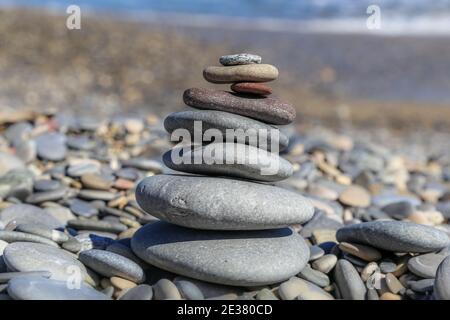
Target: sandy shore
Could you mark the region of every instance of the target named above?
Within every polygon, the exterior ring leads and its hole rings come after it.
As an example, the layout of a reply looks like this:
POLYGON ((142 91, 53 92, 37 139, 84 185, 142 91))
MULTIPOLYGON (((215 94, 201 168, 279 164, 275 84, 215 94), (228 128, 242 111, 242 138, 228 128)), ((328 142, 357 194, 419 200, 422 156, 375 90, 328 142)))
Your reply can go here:
POLYGON ((70 31, 65 28, 65 17, 29 11, 0 11, 0 75, 2 82, 0 89, 0 107, 3 111, 9 108, 18 109, 69 108, 81 113, 111 114, 126 111, 152 110, 163 115, 183 107, 180 97, 184 88, 197 86, 210 87, 203 79, 200 72, 205 66, 213 64, 223 52, 250 51, 260 53, 267 62, 279 66, 281 77, 272 85, 276 94, 296 103, 301 124, 322 123, 338 127, 353 126, 364 128, 383 126, 392 129, 414 129, 423 126, 437 130, 447 130, 450 117, 449 92, 450 81, 443 66, 449 64, 450 43, 437 37, 369 37, 362 35, 263 33, 252 31, 237 33, 233 30, 171 27, 90 17, 83 19, 82 31, 70 31))

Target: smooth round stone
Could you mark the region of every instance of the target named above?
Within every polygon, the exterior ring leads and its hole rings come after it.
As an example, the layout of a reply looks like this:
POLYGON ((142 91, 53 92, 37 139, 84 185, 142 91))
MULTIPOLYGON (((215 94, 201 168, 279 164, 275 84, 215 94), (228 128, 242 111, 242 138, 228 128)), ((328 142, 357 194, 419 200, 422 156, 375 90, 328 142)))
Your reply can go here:
POLYGON ((162 165, 159 161, 151 160, 153 159, 141 158, 131 158, 133 159, 123 160, 121 161, 123 167, 130 167, 145 171, 150 171, 155 173, 159 173, 162 172, 162 165))
POLYGON ((314 209, 307 199, 296 193, 274 186, 251 182, 221 178, 189 176, 163 175, 158 175, 142 180, 136 188, 136 199, 144 211, 150 212, 155 216, 168 222, 188 227, 202 229, 233 230, 255 230, 275 228, 293 224, 302 224, 313 217, 314 209))
POLYGON ((93 249, 89 250, 83 251, 79 254, 79 260, 88 267, 100 274, 107 277, 112 277, 114 276, 123 278, 132 281, 136 283, 140 283, 144 281, 145 277, 144 273, 141 267, 131 260, 115 253, 102 250, 93 249))
POLYGON ((240 83, 235 83, 231 85, 231 90, 238 93, 248 93, 253 94, 262 95, 266 96, 272 94, 272 89, 266 85, 261 83, 247 82, 238 82, 240 83))
POLYGON ((339 248, 343 251, 350 254, 369 262, 378 260, 382 257, 381 253, 377 250, 371 247, 363 245, 351 243, 343 242, 339 244, 339 248))
POLYGON ((383 273, 391 273, 396 271, 397 267, 397 266, 394 262, 388 261, 382 261, 379 265, 380 271, 383 273))
POLYGON ((313 261, 318 259, 324 256, 325 252, 322 248, 316 245, 310 247, 310 257, 309 261, 313 261))
POLYGON ((321 272, 327 274, 334 268, 337 262, 337 258, 336 255, 332 254, 326 254, 312 263, 312 268, 321 272))
POLYGON ((31 242, 40 243, 55 247, 59 247, 57 243, 44 237, 32 234, 22 232, 12 231, 0 231, 0 239, 9 243, 18 242, 31 242))
POLYGON ((91 217, 95 215, 98 215, 99 211, 98 209, 94 207, 89 203, 78 199, 74 199, 70 205, 70 210, 75 214, 78 216, 87 217, 87 218, 91 217))
POLYGON ((439 266, 436 275, 434 283, 434 296, 439 300, 450 300, 450 256, 447 256, 442 262, 439 266))
POLYGON ((174 148, 163 155, 163 160, 166 166, 174 170, 179 171, 197 174, 227 176, 253 180, 271 182, 283 180, 289 178, 293 173, 293 168, 290 162, 274 153, 269 152, 249 145, 230 143, 213 143, 208 145, 195 147, 193 150, 183 150, 183 147, 174 148))
POLYGON ((319 271, 313 269, 308 265, 306 265, 299 274, 298 277, 299 277, 311 282, 320 287, 326 287, 330 285, 330 281, 327 275, 319 271))
POLYGON ((29 196, 32 191, 33 185, 33 176, 31 172, 27 170, 15 169, 10 171, 4 175, 0 177, 0 197, 6 198, 9 197, 14 197, 22 200, 29 196))
POLYGON ((14 155, 0 151, 0 176, 4 175, 5 174, 9 171, 15 169, 22 169, 26 168, 24 163, 21 159, 14 155))
POLYGON ((203 71, 203 75, 205 79, 209 82, 214 83, 221 83, 248 82, 267 82, 272 81, 278 78, 279 73, 277 68, 272 65, 266 64, 247 64, 249 65, 228 66, 224 67, 218 66, 212 66, 206 67, 203 71))
POLYGON ((387 205, 382 208, 382 211, 386 213, 392 218, 400 220, 407 218, 414 213, 414 208, 410 202, 406 201, 401 201, 399 202, 395 202, 387 205))
POLYGON ((445 258, 445 256, 434 253, 427 254, 416 256, 408 260, 408 269, 414 274, 423 278, 435 278, 438 267, 445 258))
POLYGON ((61 199, 65 197, 67 193, 67 188, 63 187, 64 188, 55 189, 55 190, 39 192, 31 194, 31 195, 26 198, 26 202, 30 203, 31 204, 39 204, 43 202, 52 201, 56 201, 61 199))
POLYGON ((405 290, 404 286, 401 283, 392 273, 387 273, 385 278, 386 284, 391 292, 395 294, 399 293, 399 292, 403 293, 405 290))
POLYGON ((208 129, 218 130, 226 140, 226 136, 227 129, 233 129, 235 133, 243 132, 248 134, 244 137, 244 143, 258 147, 265 147, 266 150, 270 150, 273 142, 275 146, 278 141, 279 150, 283 150, 288 146, 289 138, 281 131, 277 127, 246 117, 240 115, 227 112, 212 110, 190 110, 172 113, 164 119, 164 126, 167 131, 171 133, 178 129, 185 129, 189 131, 192 140, 197 135, 204 134, 208 129), (198 126, 201 121, 201 128, 198 126))
POLYGON ((46 226, 52 229, 62 226, 62 223, 49 214, 44 210, 38 207, 32 205, 24 204, 14 204, 5 209, 0 212, 0 220, 6 224, 12 221, 16 221, 17 224, 25 223, 34 224, 41 224, 46 226))
POLYGON ((82 175, 80 180, 84 187, 88 189, 103 190, 109 190, 111 187, 112 183, 101 176, 101 175, 93 173, 87 173, 82 175))
POLYGON ((61 183, 59 181, 55 180, 43 179, 41 179, 34 182, 34 190, 38 192, 42 192, 53 191, 58 189, 62 187, 61 183))
POLYGON ((361 279, 358 272, 352 264, 346 260, 340 259, 337 263, 334 272, 334 278, 341 294, 343 299, 348 300, 365 300, 367 291, 366 287, 361 279))
POLYGON ((274 98, 265 97, 249 99, 249 95, 233 93, 224 91, 200 88, 192 88, 186 90, 183 95, 184 102, 189 106, 199 109, 215 110, 228 112, 241 115, 272 124, 289 124, 295 119, 296 115, 295 108, 290 104, 274 98))
POLYGON ((65 135, 58 133, 44 133, 36 138, 37 154, 41 159, 52 161, 59 161, 63 160, 66 156, 67 149, 66 146, 66 139, 65 135))
POLYGON ((47 279, 37 276, 20 276, 22 277, 17 277, 11 280, 8 285, 8 294, 15 300, 110 300, 107 296, 89 286, 82 283, 76 289, 69 287, 67 281, 62 281, 47 279))
POLYGON ((28 139, 33 129, 33 126, 28 122, 18 122, 8 127, 3 133, 5 137, 11 144, 11 145, 15 146, 25 140, 28 139))
POLYGON ((43 225, 37 224, 18 224, 14 231, 18 231, 26 233, 35 235, 49 239, 57 243, 62 243, 69 240, 69 236, 66 234, 62 232, 57 230, 51 229, 43 225))
POLYGON ((398 252, 409 252, 418 253, 435 251, 444 248, 450 244, 450 239, 446 233, 438 229, 432 227, 420 225, 412 223, 399 221, 373 221, 371 222, 361 223, 347 226, 338 230, 336 235, 338 242, 352 242, 364 244, 377 248, 389 251, 398 252))
POLYGON ((128 229, 124 224, 115 222, 103 221, 99 220, 79 219, 78 219, 68 221, 68 226, 73 228, 77 230, 91 230, 108 232, 115 233, 119 233, 124 231, 128 229))
POLYGON ((108 246, 107 248, 106 246, 106 250, 123 256, 131 260, 132 260, 138 264, 142 267, 144 267, 145 263, 134 254, 130 246, 116 241, 108 246))
POLYGON ((86 136, 71 136, 67 138, 67 146, 71 149, 87 151, 93 150, 96 146, 96 142, 90 139, 86 136))
POLYGON ((372 203, 376 206, 380 207, 384 207, 390 204, 398 202, 404 202, 402 201, 408 202, 413 206, 419 206, 422 202, 417 198, 413 196, 406 195, 386 194, 381 194, 376 196, 372 197, 372 203))
POLYGON ((278 289, 278 293, 282 300, 292 300, 296 299, 301 300, 334 300, 334 298, 328 293, 319 287, 312 283, 302 279, 296 277, 292 277, 287 281, 281 284, 278 289))
POLYGON ((117 196, 117 194, 112 192, 100 190, 83 189, 85 190, 81 190, 78 194, 78 198, 79 197, 86 200, 98 200, 109 201, 115 199, 117 196))
POLYGON ((174 282, 178 289, 182 297, 183 298, 189 300, 203 300, 204 296, 200 289, 192 282, 187 280, 179 279, 175 279, 174 282))
POLYGON ((112 286, 118 290, 128 290, 138 285, 135 282, 125 279, 118 277, 114 276, 109 279, 112 286))
POLYGON ((68 176, 75 178, 81 177, 82 175, 89 174, 94 174, 98 173, 100 169, 99 168, 97 164, 86 162, 88 163, 79 163, 71 165, 67 168, 67 172, 68 176))
POLYGON ((69 220, 74 219, 76 218, 71 211, 67 208, 59 205, 57 205, 50 207, 46 207, 44 210, 46 213, 55 219, 59 222, 61 226, 65 226, 69 220))
POLYGON ((176 285, 171 281, 167 279, 161 279, 153 286, 154 292, 154 296, 156 300, 181 300, 181 295, 176 285))
POLYGON ((219 60, 220 63, 224 66, 242 65, 253 64, 257 64, 261 63, 261 57, 257 55, 253 54, 245 53, 241 53, 237 54, 234 54, 221 56, 219 60))
POLYGON ((18 272, 37 271, 47 271, 51 273, 51 279, 64 281, 79 273, 82 279, 88 280, 88 276, 85 267, 71 254, 64 250, 43 244, 27 242, 16 242, 8 245, 5 249, 3 256, 6 264, 9 270, 18 272))
POLYGON ((136 232, 131 241, 131 245, 134 253, 146 262, 165 270, 197 279, 215 283, 237 286, 256 286, 280 282, 300 272, 306 264, 309 258, 309 250, 303 238, 288 228, 271 230, 230 232, 224 231, 201 231, 180 227, 161 221, 143 226, 136 232))
POLYGON ((142 284, 128 290, 125 294, 120 297, 119 300, 152 300, 153 296, 153 290, 152 286, 146 284, 142 284))
POLYGON ((24 161, 24 162, 29 163, 35 160, 37 156, 37 149, 36 142, 33 140, 25 140, 27 141, 23 141, 15 146, 15 155, 24 161))
MULTIPOLYGON (((174 283, 175 283, 181 280, 190 282, 194 284, 199 288, 206 299, 214 298, 222 296, 239 295, 243 295, 245 292, 243 288, 239 287, 224 285, 219 284, 215 283, 207 282, 191 278, 180 276, 174 277, 174 283)), ((162 278, 166 276, 160 276, 158 280, 162 278)))
POLYGON ((140 174, 138 170, 133 168, 124 168, 116 171, 115 174, 117 177, 118 178, 134 181, 138 180, 140 178, 140 174))
POLYGON ((349 187, 340 194, 339 198, 340 202, 346 205, 356 207, 367 207, 369 206, 371 201, 371 197, 368 191, 362 187, 361 187, 357 185, 354 185, 349 187))

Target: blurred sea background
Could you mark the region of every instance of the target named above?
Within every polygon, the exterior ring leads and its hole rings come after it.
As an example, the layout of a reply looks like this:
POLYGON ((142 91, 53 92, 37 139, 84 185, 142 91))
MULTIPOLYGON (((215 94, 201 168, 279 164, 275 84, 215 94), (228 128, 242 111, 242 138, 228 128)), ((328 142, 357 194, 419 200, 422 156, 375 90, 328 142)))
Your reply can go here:
POLYGON ((450 0, 229 0, 225 1, 207 0, 82 0, 60 1, 36 0, 0 0, 0 113, 20 109, 43 110, 55 108, 82 114, 111 114, 124 112, 143 113, 150 111, 163 115, 183 108, 182 93, 187 88, 196 86, 218 88, 202 79, 202 69, 209 65, 218 65, 218 58, 223 54, 249 52, 261 55, 264 62, 276 65, 280 71, 280 78, 271 84, 276 95, 295 104, 298 111, 298 122, 305 124, 321 124, 335 127, 354 126, 366 129, 383 127, 401 131, 422 130, 450 131, 450 0), (66 25, 66 8, 73 3, 81 8, 81 30, 67 30, 66 25), (381 24, 379 30, 369 30, 366 25, 369 5, 378 5, 381 10, 381 24))

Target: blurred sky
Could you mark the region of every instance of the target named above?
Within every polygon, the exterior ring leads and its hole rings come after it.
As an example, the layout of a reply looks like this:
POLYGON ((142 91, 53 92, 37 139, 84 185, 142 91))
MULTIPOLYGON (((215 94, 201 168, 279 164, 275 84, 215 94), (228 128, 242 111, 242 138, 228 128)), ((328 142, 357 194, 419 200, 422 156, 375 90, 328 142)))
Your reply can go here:
POLYGON ((233 17, 243 19, 267 19, 264 24, 260 23, 261 28, 291 30, 298 28, 293 22, 300 22, 305 24, 300 25, 301 29, 322 29, 340 31, 368 32, 365 24, 367 7, 374 4, 380 6, 383 24, 380 32, 387 33, 411 33, 415 34, 426 33, 437 33, 450 34, 450 0, 321 0, 158 0, 12 0, 0 0, 0 5, 7 6, 31 6, 56 10, 62 10, 70 4, 75 4, 88 11, 98 13, 109 11, 126 15, 144 20, 151 17, 151 13, 170 13, 203 15, 206 21, 187 19, 173 19, 180 23, 208 23, 208 15, 233 17), (281 22, 290 20, 290 23, 285 24, 281 22))

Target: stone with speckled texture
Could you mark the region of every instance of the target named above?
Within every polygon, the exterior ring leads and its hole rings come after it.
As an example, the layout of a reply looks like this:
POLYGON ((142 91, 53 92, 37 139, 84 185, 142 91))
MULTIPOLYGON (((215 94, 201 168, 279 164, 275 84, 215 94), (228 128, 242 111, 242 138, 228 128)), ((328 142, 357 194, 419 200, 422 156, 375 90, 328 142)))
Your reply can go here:
POLYGON ((296 115, 295 109, 291 104, 274 98, 266 97, 256 97, 253 95, 240 94, 225 91, 200 88, 192 88, 186 90, 183 95, 184 102, 189 106, 199 109, 216 110, 228 112, 252 118, 268 123, 280 125, 289 124, 295 119, 296 115))
POLYGON ((267 64, 250 64, 246 65, 228 66, 226 67, 210 66, 204 69, 203 74, 204 78, 209 82, 214 83, 223 83, 246 82, 266 82, 271 81, 277 79, 279 73, 277 68, 271 65, 267 64))
POLYGON ((297 193, 279 187, 253 182, 223 178, 181 175, 159 175, 149 177, 140 182, 136 190, 136 200, 144 211, 152 212, 153 215, 168 222, 191 228, 202 229, 231 230, 254 230, 276 228, 293 224, 300 224, 306 222, 313 216, 314 208, 307 199, 297 193))
POLYGON ((302 270, 309 258, 309 250, 303 238, 288 228, 269 230, 247 231, 201 231, 177 226, 163 221, 159 221, 142 227, 136 232, 131 241, 132 248, 136 255, 147 262, 162 269, 193 278, 210 282, 235 286, 255 286, 276 283, 288 279, 302 270))
POLYGON ((434 294, 437 299, 444 300, 450 300, 450 256, 446 257, 439 266, 437 271, 435 280, 434 285, 434 294))
POLYGON ((237 54, 233 54, 221 56, 219 60, 220 63, 225 66, 241 65, 252 64, 257 64, 261 63, 262 59, 260 56, 254 54, 244 53, 241 53, 237 54))
POLYGON ((239 93, 248 93, 260 95, 264 95, 264 96, 272 94, 272 89, 266 85, 262 83, 242 82, 238 83, 236 83, 232 85, 231 86, 231 90, 232 90, 239 93))

